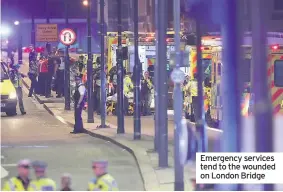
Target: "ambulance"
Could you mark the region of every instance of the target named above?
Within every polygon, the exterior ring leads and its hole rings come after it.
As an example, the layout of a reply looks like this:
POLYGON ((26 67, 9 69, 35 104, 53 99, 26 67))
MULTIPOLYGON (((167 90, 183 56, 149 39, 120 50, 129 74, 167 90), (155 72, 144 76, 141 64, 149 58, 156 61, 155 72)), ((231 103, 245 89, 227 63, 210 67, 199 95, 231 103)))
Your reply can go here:
MULTIPOLYGON (((214 47, 218 46, 219 44, 220 37, 218 36, 213 35, 210 35, 202 37, 202 48, 201 46, 202 54, 203 79, 204 81, 203 86, 203 90, 204 96, 203 94, 204 107, 205 117, 207 121, 207 122, 210 126, 214 126, 215 122, 212 121, 210 114, 211 92, 211 87, 210 78, 211 74, 212 58, 212 54, 214 47)), ((189 79, 187 80, 191 80, 195 77, 194 76, 197 71, 197 51, 196 46, 188 45, 187 44, 186 49, 189 53, 189 79)), ((185 94, 184 100, 184 104, 183 109, 184 109, 185 117, 191 121, 195 121, 194 116, 192 105, 192 97, 188 95, 185 94)))
MULTIPOLYGON (((273 110, 273 115, 279 114, 283 115, 283 33, 269 32, 267 35, 268 65, 268 69, 266 74, 268 77, 268 82, 271 94, 271 98, 273 110)), ((212 86, 211 95, 211 116, 213 120, 218 121, 222 121, 222 104, 221 85, 220 87, 222 73, 222 69, 224 64, 222 58, 222 47, 218 46, 213 50, 212 59, 213 61, 211 77, 212 86)), ((251 73, 252 51, 252 45, 251 47, 252 40, 251 33, 246 33, 244 37, 244 43, 242 47, 244 54, 243 70, 242 78, 245 83, 245 88, 242 96, 241 109, 241 113, 243 116, 247 116, 251 114, 251 110, 252 100, 250 89, 251 73)))

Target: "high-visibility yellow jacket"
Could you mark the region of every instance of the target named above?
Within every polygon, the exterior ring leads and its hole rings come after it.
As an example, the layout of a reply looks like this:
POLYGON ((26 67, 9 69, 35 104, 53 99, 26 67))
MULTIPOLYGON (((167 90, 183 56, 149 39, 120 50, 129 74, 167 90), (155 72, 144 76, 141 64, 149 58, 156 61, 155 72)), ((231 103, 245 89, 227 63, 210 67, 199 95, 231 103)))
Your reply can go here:
POLYGON ((97 178, 91 180, 88 185, 88 191, 119 191, 118 186, 114 178, 109 174, 105 174, 97 178))
POLYGON ((2 190, 3 191, 26 191, 21 180, 17 177, 13 177, 9 179, 9 180, 5 182, 3 187, 2 190))
POLYGON ((43 177, 45 178, 39 178, 41 179, 34 180, 29 184, 28 191, 56 191, 57 189, 56 190, 56 185, 55 181, 51 180, 53 179, 47 178, 43 177))
POLYGON ((124 86, 123 87, 124 91, 124 95, 126 95, 126 96, 132 91, 134 86, 133 85, 132 78, 131 80, 130 76, 126 75, 124 78, 124 86))

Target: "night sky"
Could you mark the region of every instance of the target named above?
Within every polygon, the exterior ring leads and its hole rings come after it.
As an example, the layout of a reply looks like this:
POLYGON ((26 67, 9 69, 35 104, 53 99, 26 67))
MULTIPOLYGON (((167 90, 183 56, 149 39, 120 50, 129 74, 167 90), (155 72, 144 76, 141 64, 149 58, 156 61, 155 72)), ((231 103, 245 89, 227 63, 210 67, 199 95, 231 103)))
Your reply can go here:
MULTIPOLYGON (((46 18, 48 14, 50 18, 62 18, 65 16, 64 7, 64 0, 48 0, 48 6, 46 6, 46 0, 1 0, 1 9, 2 21, 8 21, 19 20, 23 18, 31 18, 33 12, 36 19, 37 18, 46 18), (49 11, 47 15, 46 7, 48 7, 49 11)), ((86 8, 82 4, 82 0, 69 0, 69 18, 86 18, 86 13, 87 15, 86 8)), ((93 16, 95 17, 96 8, 93 6, 93 16)), ((93 0, 93 5, 96 4, 96 0, 93 0)))

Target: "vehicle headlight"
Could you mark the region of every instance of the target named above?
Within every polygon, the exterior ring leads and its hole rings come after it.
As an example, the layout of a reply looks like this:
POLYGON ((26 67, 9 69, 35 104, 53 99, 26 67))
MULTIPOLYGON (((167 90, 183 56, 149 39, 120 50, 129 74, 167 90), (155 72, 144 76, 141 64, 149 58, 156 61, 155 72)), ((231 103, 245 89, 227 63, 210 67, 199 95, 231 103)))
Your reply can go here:
POLYGON ((11 92, 9 95, 9 99, 16 99, 17 97, 17 96, 16 92, 11 92))

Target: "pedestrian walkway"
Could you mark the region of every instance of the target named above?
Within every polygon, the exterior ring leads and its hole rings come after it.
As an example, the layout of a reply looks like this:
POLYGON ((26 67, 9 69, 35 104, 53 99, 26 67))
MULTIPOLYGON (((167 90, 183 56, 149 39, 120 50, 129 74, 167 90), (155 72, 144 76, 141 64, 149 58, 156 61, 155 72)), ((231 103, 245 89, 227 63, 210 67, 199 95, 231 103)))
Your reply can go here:
MULTIPOLYGON (((85 130, 90 135, 112 142, 128 151, 136 158, 144 183, 146 190, 161 190, 170 191, 174 190, 174 153, 173 149, 174 127, 173 117, 169 118, 168 123, 169 153, 169 168, 158 168, 158 154, 153 152, 154 121, 153 116, 141 117, 141 123, 142 139, 138 141, 133 141, 133 116, 125 116, 125 134, 117 134, 117 116, 106 116, 106 124, 110 126, 110 128, 97 128, 100 124, 100 116, 94 114, 94 123, 87 123, 87 112, 83 111, 83 119, 85 130)), ((54 102, 52 103, 44 103, 43 105, 46 110, 60 121, 73 127, 74 123, 74 112, 64 110, 64 103, 58 103, 54 102)), ((186 166, 184 175, 185 189, 187 191, 192 189, 191 179, 195 178, 195 166, 186 166)), ((209 144, 209 151, 213 151, 213 147, 216 140, 221 133, 217 130, 211 129, 213 130, 208 130, 209 144)), ((29 82, 25 80, 25 84, 29 85, 29 82)))

